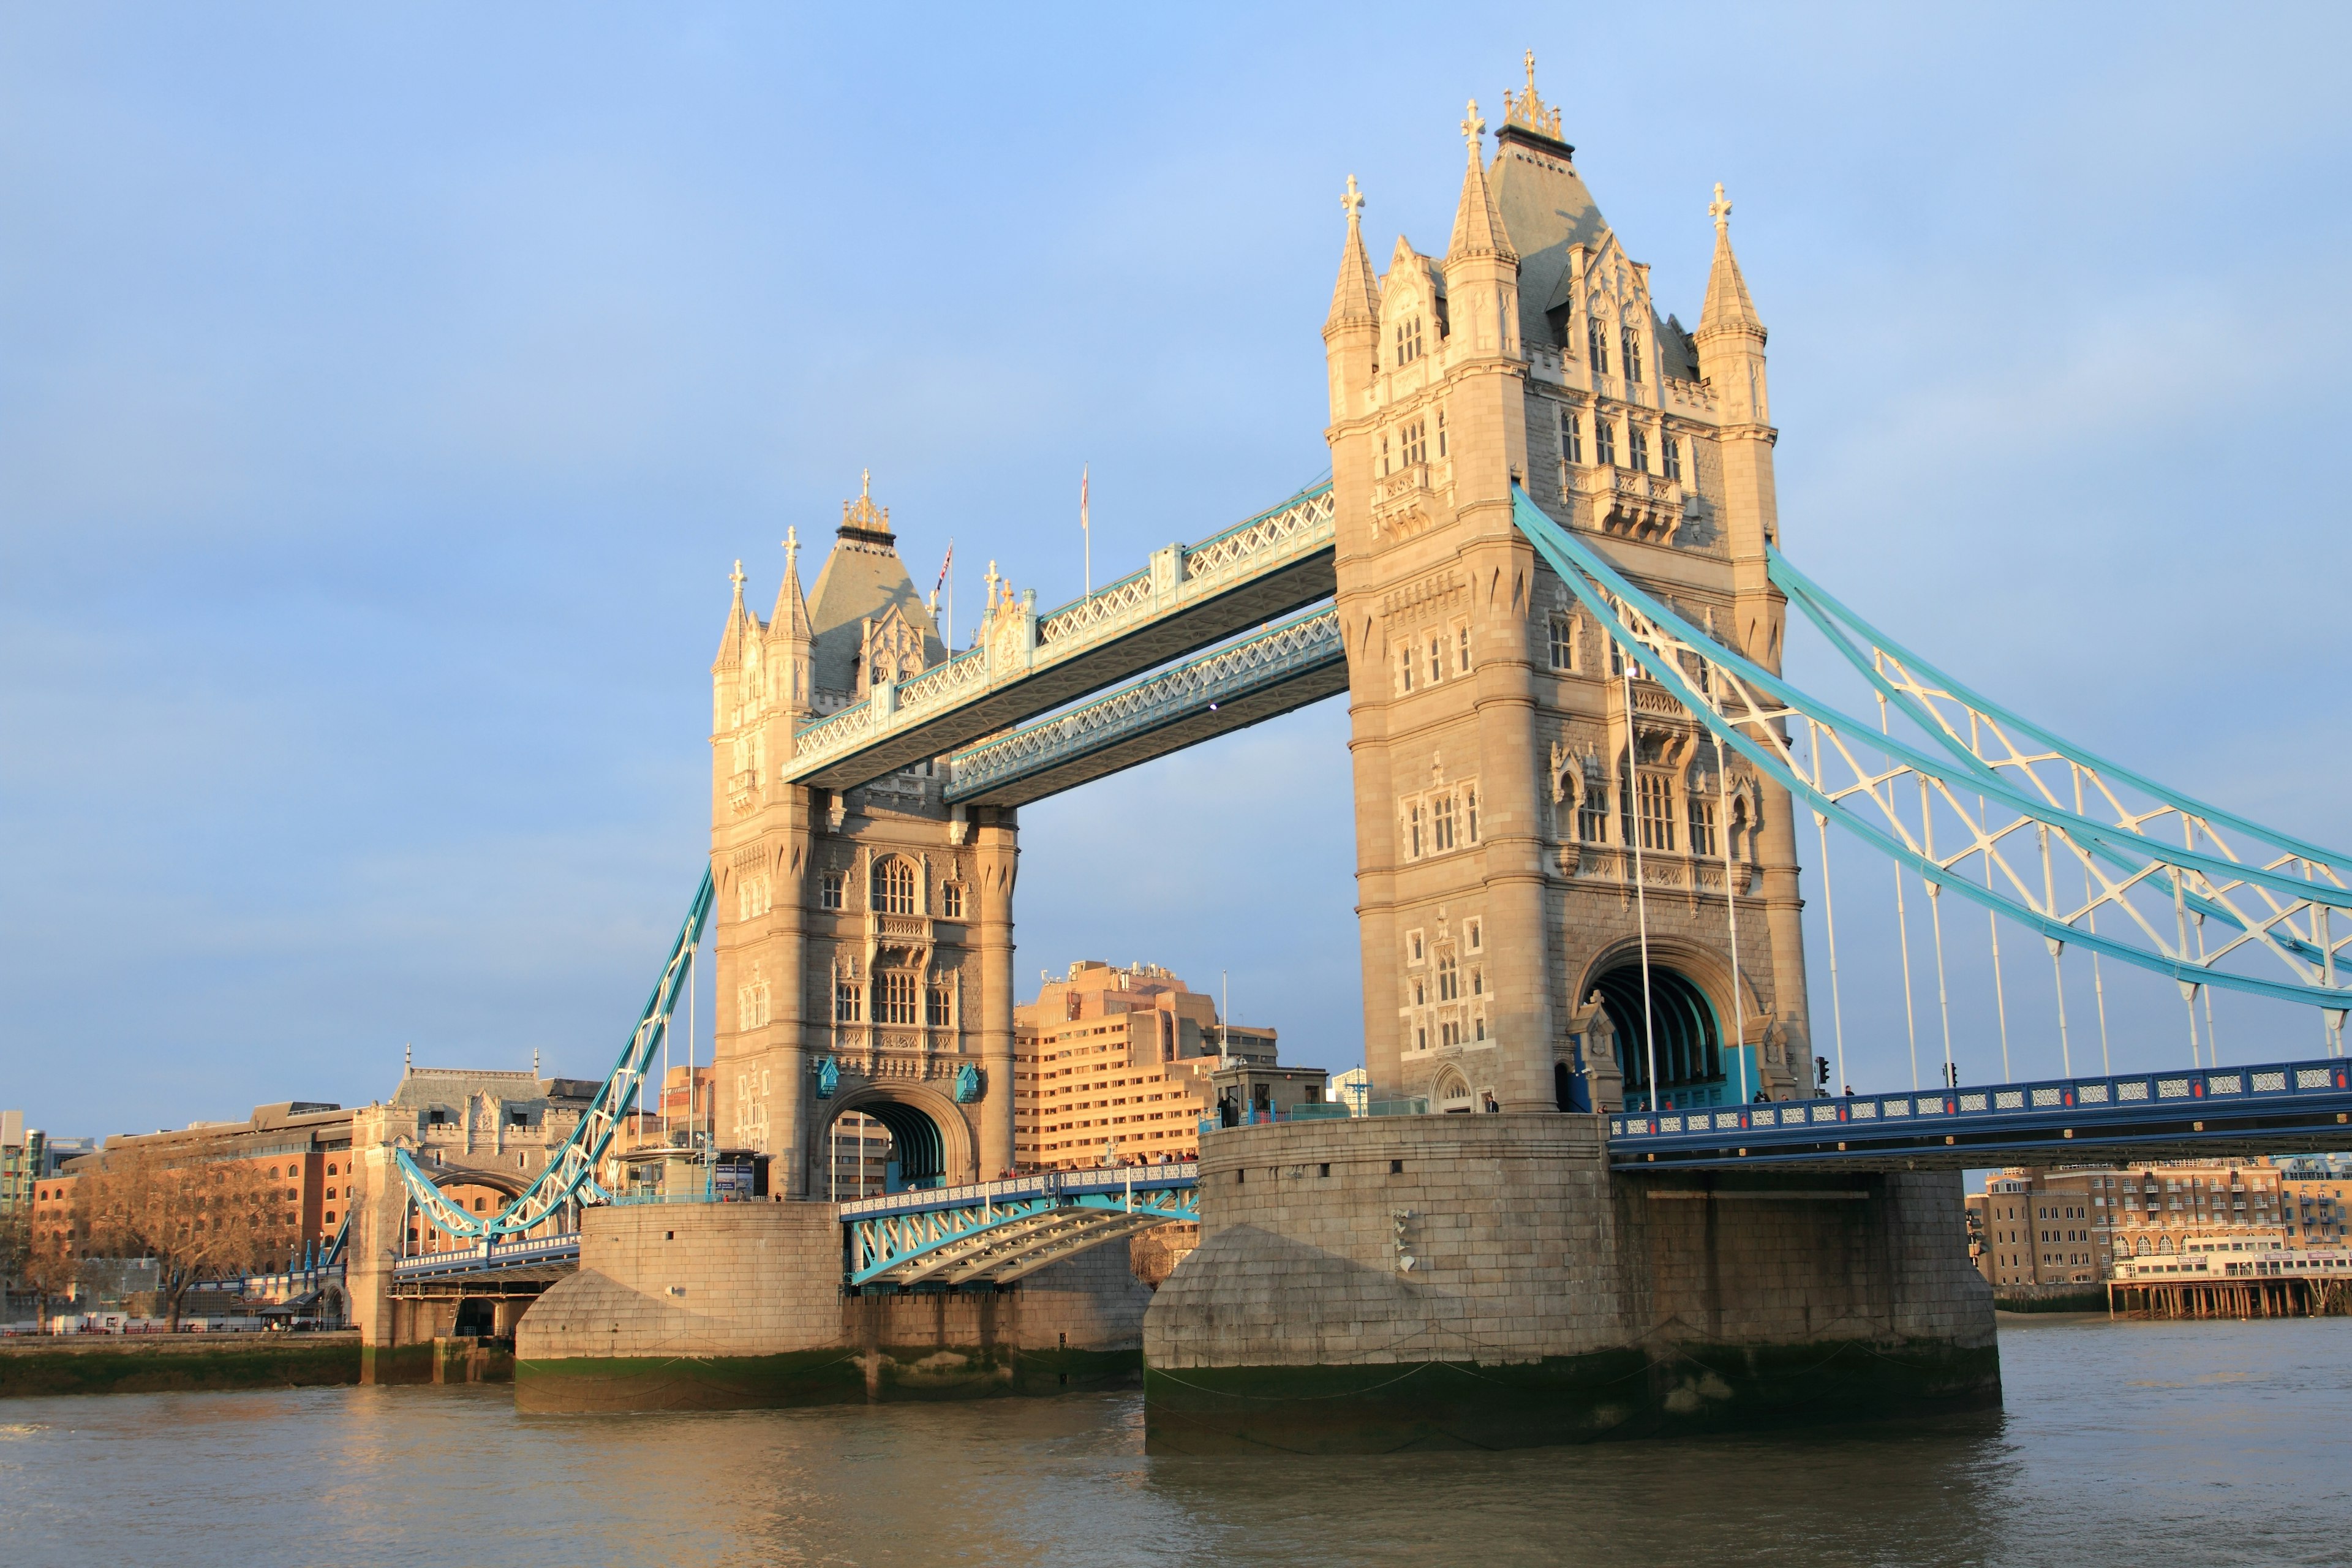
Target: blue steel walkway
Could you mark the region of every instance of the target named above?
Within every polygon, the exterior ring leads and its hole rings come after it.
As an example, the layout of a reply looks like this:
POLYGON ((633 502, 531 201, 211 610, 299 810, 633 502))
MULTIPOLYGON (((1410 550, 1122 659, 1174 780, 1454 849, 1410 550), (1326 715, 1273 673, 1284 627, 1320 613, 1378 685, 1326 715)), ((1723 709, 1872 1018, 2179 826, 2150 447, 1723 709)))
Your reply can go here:
POLYGON ((2263 1066, 2144 1073, 1610 1117, 1610 1163, 1619 1169, 1786 1167, 1899 1170, 2305 1152, 2352 1146, 2352 1061, 2338 1058, 2263 1066))

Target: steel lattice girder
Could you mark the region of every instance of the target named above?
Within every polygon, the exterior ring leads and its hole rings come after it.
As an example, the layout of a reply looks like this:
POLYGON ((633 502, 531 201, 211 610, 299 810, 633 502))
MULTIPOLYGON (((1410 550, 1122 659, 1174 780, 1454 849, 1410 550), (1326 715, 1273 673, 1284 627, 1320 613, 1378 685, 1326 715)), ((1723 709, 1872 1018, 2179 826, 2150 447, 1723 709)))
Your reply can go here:
POLYGON ((1347 690, 1346 656, 1336 611, 1326 608, 1208 653, 1078 707, 954 754, 945 799, 957 803, 1020 805, 1347 690))
MULTIPOLYGON (((813 721, 794 732, 794 753, 780 772, 784 782, 840 791, 949 752, 1331 596, 1336 590, 1336 509, 1328 480, 1193 546, 1171 545, 1155 554, 1151 565, 1006 632, 992 622, 981 645, 879 694, 813 721)), ((1010 604, 1000 615, 1026 616, 1010 604)))
POLYGON ((1164 1187, 1119 1195, 1107 1193, 1063 1194, 850 1219, 851 1284, 1007 1283, 1082 1249, 1164 1224, 1198 1220, 1195 1189, 1164 1187))
POLYGON ((706 866, 661 975, 643 1008, 639 1023, 579 1124, 530 1185, 495 1215, 476 1215, 453 1204, 404 1147, 394 1149, 394 1164, 412 1199, 445 1233, 479 1239, 520 1237, 555 1215, 569 1203, 605 1203, 610 1197, 593 1179, 593 1172, 637 1096, 646 1069, 662 1045, 671 1017, 690 979, 693 959, 709 919, 714 897, 713 877, 706 866))
MULTIPOLYGON (((1987 766, 1923 751, 1835 710, 1727 648, 1642 590, 1515 489, 1515 518, 1521 531, 1632 661, 1727 747, 1829 819, 1924 879, 1934 892, 1952 891, 2032 930, 2052 942, 2081 946, 2189 985, 2210 984, 2341 1013, 2352 994, 2278 941, 2260 943, 2286 962, 2296 981, 2282 981, 2215 968, 2216 953, 2192 957, 2186 949, 2186 906, 2195 897, 2228 908, 2225 883, 2244 882, 2288 902, 2279 920, 2307 910, 2326 947, 2326 910, 2352 908, 2352 890, 2337 880, 2311 880, 2140 837, 2129 822, 2104 823, 2064 809, 1987 766), (2063 845, 2099 889, 2079 908, 2062 912, 2043 868, 2041 893, 2003 856, 2002 839, 2022 828, 2063 845), (1932 816, 1915 826, 1896 808, 1895 784, 1907 780, 1932 793, 1937 808, 1964 824, 1967 842, 1958 852, 1937 857, 1928 837, 1932 816), (2149 884, 2166 890, 2181 919, 2171 941, 2125 895, 2149 884), (2119 908, 2144 940, 2130 941, 2074 924, 2105 907, 2119 908), (1809 726, 1816 758, 1809 770, 1782 727, 1791 718, 1809 726), (2005 885, 1983 886, 1955 868, 1978 856, 1998 870, 2005 885), (1832 789, 1827 782, 1823 751, 1851 772, 1852 782, 1832 789), (1864 766, 1857 752, 1879 752, 1886 765, 1864 766), (1875 807, 1876 820, 1854 809, 1858 797, 1875 807), (2134 868, 2122 878, 2109 874, 2116 861, 2134 868), (2012 818, 1992 826, 1993 805, 2012 818), (1704 695, 1692 680, 1704 669, 1704 695)), ((2267 922, 2231 911, 2260 935, 2267 922)), ((2332 855, 2312 863, 2332 867, 2347 862, 2332 855)))

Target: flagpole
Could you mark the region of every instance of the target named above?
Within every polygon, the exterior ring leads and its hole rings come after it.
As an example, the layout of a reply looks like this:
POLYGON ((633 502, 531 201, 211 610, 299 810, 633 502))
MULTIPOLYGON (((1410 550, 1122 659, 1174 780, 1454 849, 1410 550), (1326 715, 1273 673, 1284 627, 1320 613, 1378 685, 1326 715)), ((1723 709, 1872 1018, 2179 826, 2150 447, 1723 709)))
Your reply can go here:
POLYGON ((1089 499, 1089 479, 1090 465, 1082 465, 1081 506, 1081 523, 1084 539, 1084 574, 1085 595, 1091 595, 1091 575, 1089 499))

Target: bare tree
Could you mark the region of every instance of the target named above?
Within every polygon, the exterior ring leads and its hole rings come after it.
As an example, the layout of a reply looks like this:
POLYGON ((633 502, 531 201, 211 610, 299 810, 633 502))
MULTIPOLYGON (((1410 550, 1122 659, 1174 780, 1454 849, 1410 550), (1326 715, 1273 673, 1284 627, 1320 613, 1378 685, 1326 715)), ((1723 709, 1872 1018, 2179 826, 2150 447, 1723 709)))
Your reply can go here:
POLYGON ((157 1265, 159 1304, 176 1329, 188 1289, 201 1280, 231 1278, 285 1265, 294 1241, 292 1190, 268 1179, 254 1160, 203 1159, 171 1151, 133 1147, 107 1152, 83 1171, 73 1193, 71 1240, 78 1259, 152 1258, 157 1265))

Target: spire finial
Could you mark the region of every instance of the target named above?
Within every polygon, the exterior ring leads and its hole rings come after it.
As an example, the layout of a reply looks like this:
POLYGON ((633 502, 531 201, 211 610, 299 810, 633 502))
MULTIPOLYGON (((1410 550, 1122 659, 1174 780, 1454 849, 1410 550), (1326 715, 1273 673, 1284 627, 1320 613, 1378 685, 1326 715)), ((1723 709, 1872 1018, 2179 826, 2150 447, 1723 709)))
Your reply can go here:
POLYGON ((861 495, 865 497, 870 497, 870 468, 861 469, 861 495))
POLYGON ((1717 181, 1714 186, 1714 199, 1707 209, 1719 233, 1727 232, 1727 219, 1733 208, 1732 204, 1726 196, 1724 184, 1717 181))
POLYGON ((1346 191, 1342 198, 1342 205, 1347 213, 1351 225, 1359 220, 1365 200, 1358 185, 1356 176, 1351 174, 1348 176, 1346 191))
POLYGON ((1519 124, 1558 142, 1561 136, 1560 113, 1558 108, 1548 108, 1541 103, 1535 87, 1535 52, 1531 48, 1525 53, 1526 86, 1524 95, 1518 95, 1507 91, 1505 100, 1507 124, 1519 124))
POLYGON ((797 556, 799 550, 796 527, 788 526, 787 534, 782 543, 787 555, 787 574, 796 571, 797 556))
POLYGON ((742 585, 747 579, 741 569, 741 563, 739 558, 735 562, 730 579, 733 585, 736 597, 740 600, 741 596, 742 585))
POLYGON ((1476 101, 1474 98, 1468 100, 1465 117, 1459 124, 1473 158, 1476 157, 1480 151, 1480 142, 1486 125, 1479 114, 1476 101))

